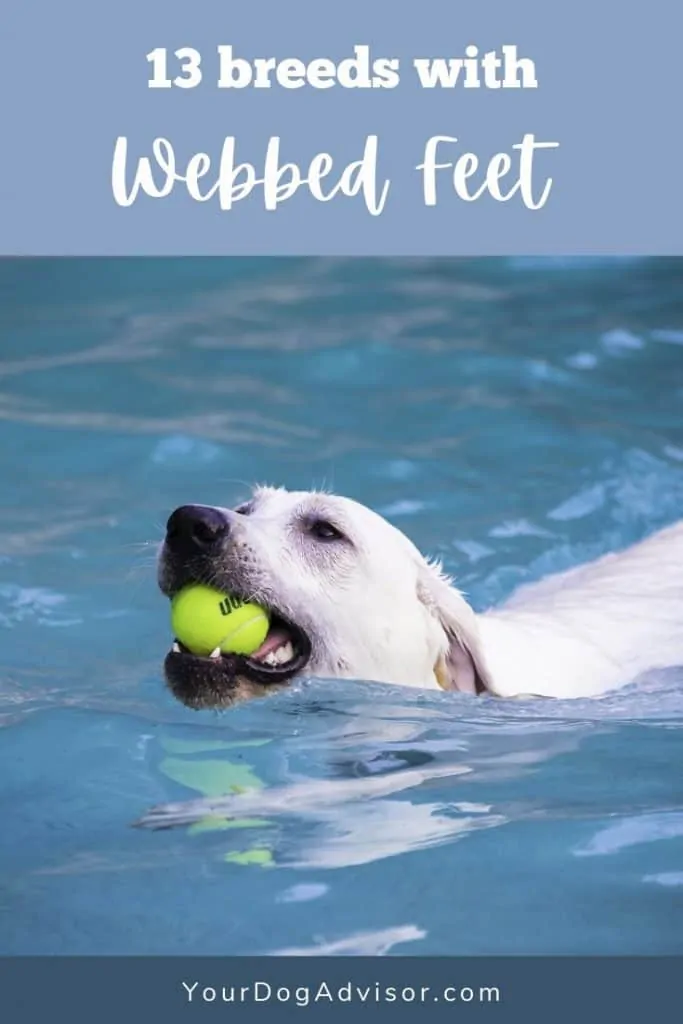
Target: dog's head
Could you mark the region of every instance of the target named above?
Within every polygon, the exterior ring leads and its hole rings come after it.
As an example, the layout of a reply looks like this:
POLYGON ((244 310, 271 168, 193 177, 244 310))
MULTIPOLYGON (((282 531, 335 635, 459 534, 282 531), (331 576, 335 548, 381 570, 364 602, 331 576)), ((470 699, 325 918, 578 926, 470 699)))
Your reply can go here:
POLYGON ((234 509, 189 504, 172 513, 159 557, 159 586, 169 598, 189 583, 204 583, 267 607, 272 617, 267 641, 250 658, 230 654, 204 658, 193 655, 177 642, 165 660, 165 672, 170 688, 181 701, 194 708, 228 706, 236 700, 260 694, 297 676, 341 677, 433 688, 455 689, 476 693, 486 688, 487 674, 479 649, 475 614, 437 565, 428 562, 406 536, 369 508, 349 499, 316 492, 289 492, 283 489, 258 488, 248 502, 234 509))

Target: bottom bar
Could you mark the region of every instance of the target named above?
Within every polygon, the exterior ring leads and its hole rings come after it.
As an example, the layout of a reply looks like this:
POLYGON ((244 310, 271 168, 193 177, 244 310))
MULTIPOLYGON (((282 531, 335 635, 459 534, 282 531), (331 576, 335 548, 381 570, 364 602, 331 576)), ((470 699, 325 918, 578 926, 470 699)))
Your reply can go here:
POLYGON ((0 1016, 12 1024, 34 1024, 65 1012, 70 1024, 115 1024, 163 1019, 164 1024, 193 1020, 279 1021, 300 1013, 302 1022, 318 1018, 352 1024, 358 1014, 386 1021, 461 1020, 555 1024, 612 1020, 641 1023, 647 1014, 654 1022, 677 1013, 683 965, 683 958, 381 958, 236 957, 228 958, 90 958, 0 958, 0 1016))

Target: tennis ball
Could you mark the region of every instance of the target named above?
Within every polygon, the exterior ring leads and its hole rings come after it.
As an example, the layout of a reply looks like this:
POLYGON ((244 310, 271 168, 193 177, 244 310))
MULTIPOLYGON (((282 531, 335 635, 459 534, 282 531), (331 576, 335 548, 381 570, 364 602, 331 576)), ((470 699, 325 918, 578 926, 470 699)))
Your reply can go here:
POLYGON ((208 656, 218 647, 224 653, 250 655, 260 647, 267 635, 269 627, 268 613, 258 605, 243 601, 233 595, 226 594, 204 585, 197 584, 184 587, 171 601, 171 622, 174 635, 195 655, 208 656))

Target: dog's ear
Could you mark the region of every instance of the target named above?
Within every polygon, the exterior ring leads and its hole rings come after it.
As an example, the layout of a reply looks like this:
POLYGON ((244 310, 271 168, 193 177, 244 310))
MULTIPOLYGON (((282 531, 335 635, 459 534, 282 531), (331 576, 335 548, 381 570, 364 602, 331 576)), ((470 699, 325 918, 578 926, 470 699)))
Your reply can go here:
POLYGON ((444 573, 439 563, 425 561, 418 578, 418 598, 438 623, 443 633, 443 643, 437 654, 434 670, 437 681, 442 688, 475 694, 489 690, 490 677, 484 658, 478 631, 476 615, 463 596, 444 573))

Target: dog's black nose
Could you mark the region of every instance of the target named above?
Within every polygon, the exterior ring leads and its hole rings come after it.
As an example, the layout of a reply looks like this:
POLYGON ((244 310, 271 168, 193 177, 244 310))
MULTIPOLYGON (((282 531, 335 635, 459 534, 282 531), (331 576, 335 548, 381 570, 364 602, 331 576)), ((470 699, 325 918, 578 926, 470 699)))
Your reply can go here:
POLYGON ((229 522, 223 512, 210 506, 186 505, 178 508, 172 513, 167 522, 166 543, 171 549, 182 551, 208 552, 229 536, 229 522))

